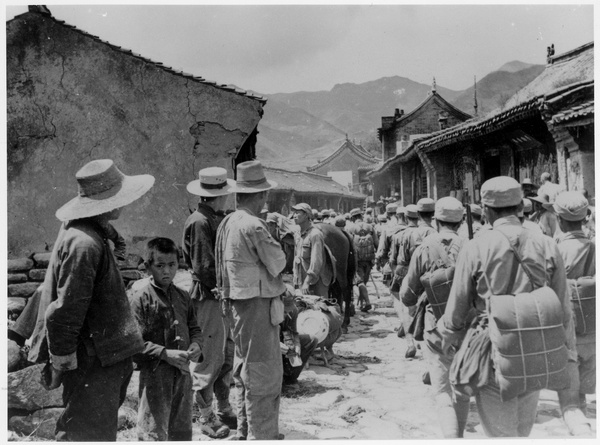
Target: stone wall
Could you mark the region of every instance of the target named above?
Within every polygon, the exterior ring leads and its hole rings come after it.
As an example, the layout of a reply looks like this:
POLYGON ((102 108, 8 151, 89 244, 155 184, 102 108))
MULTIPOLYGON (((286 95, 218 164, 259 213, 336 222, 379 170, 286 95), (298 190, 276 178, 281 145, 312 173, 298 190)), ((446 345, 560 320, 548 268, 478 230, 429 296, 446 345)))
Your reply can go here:
MULTIPOLYGON (((13 314, 18 315, 25 306, 27 300, 44 281, 45 276, 50 258, 51 252, 43 252, 41 253, 35 253, 29 256, 15 259, 9 259, 7 263, 7 272, 9 311, 11 313, 11 308, 15 308, 13 314)), ((117 262, 126 287, 132 281, 138 280, 143 277, 142 273, 139 266, 142 260, 140 256, 135 254, 128 254, 126 260, 117 262)), ((179 265, 183 268, 183 263, 179 265)))
POLYGON ((30 257, 33 253, 51 249, 61 224, 54 216, 57 209, 77 195, 75 172, 92 159, 110 158, 126 174, 152 174, 156 179, 154 187, 143 197, 126 208, 116 226, 133 250, 139 250, 134 240, 154 236, 164 236, 179 240, 184 222, 192 209, 196 208, 197 198, 187 193, 186 186, 203 167, 218 166, 226 168, 232 177, 237 161, 253 156, 255 130, 262 115, 264 100, 245 93, 181 73, 140 57, 39 13, 25 13, 7 22, 7 194, 8 258, 30 257))

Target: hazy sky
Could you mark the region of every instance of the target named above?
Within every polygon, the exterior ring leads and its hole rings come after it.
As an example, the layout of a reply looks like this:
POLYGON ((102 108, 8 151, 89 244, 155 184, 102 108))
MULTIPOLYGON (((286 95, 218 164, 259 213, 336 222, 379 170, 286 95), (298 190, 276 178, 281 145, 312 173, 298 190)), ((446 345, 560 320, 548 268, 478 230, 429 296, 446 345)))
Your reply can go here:
MULTIPOLYGON (((403 76, 419 82, 430 83, 434 75, 438 85, 460 91, 472 85, 474 74, 479 78, 513 60, 539 64, 545 64, 546 47, 553 43, 558 54, 593 40, 594 9, 590 1, 582 5, 524 4, 513 5, 455 4, 413 6, 400 4, 311 6, 307 5, 242 5, 219 6, 197 5, 164 6, 140 4, 134 6, 100 5, 82 2, 66 6, 47 4, 54 17, 108 41, 174 68, 215 81, 262 93, 328 90, 338 83, 360 83, 388 76, 403 76)), ((8 6, 6 10, 7 20, 26 11, 26 6, 8 6)))

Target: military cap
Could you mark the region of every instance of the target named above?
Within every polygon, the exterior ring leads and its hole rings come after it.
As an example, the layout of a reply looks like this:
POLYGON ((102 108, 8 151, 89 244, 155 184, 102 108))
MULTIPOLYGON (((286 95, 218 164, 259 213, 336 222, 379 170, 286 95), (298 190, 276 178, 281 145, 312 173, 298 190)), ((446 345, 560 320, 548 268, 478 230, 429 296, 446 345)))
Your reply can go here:
POLYGON ((483 212, 481 206, 480 206, 477 204, 470 204, 471 213, 474 214, 481 216, 482 216, 483 212))
POLYGON ((533 206, 531 200, 527 198, 524 198, 523 201, 523 212, 526 213, 531 212, 533 208, 533 206))
POLYGON ((350 213, 351 217, 358 216, 358 215, 362 215, 363 213, 362 209, 358 208, 353 208, 350 213))
POLYGON ((498 176, 484 182, 481 188, 481 202, 486 206, 497 208, 511 207, 520 204, 522 200, 522 192, 521 185, 513 178, 506 176, 498 176))
POLYGON ((461 202, 455 198, 451 197, 444 197, 435 202, 435 219, 441 221, 452 223, 454 223, 462 221, 464 208, 461 202))
POLYGON ((389 213, 396 213, 397 211, 397 204, 393 203, 391 203, 386 205, 386 212, 389 213))
POLYGON ((433 199, 429 198, 422 198, 416 204, 418 213, 419 212, 434 212, 435 210, 435 202, 433 199))
POLYGON ((329 209, 323 209, 321 212, 323 216, 323 217, 328 216, 330 216, 330 212, 329 209))
POLYGON ((417 205, 413 204, 412 204, 405 206, 405 213, 406 217, 413 218, 418 218, 418 214, 417 205))
POLYGON ((313 214, 313 209, 306 203, 300 203, 293 206, 292 205, 292 209, 296 211, 302 211, 306 213, 310 216, 314 215, 313 214))
POLYGON ((570 221, 581 221, 586 217, 589 204, 586 198, 578 191, 566 191, 568 192, 563 192, 558 195, 553 205, 556 214, 565 220, 570 221))
POLYGON ((398 206, 396 212, 396 214, 405 214, 406 212, 406 208, 402 206, 398 206))
POLYGON ((370 207, 368 207, 365 212, 368 214, 372 214, 373 213, 373 209, 370 207))
POLYGON ((381 222, 386 222, 387 220, 387 216, 385 214, 381 214, 377 216, 378 221, 381 222))

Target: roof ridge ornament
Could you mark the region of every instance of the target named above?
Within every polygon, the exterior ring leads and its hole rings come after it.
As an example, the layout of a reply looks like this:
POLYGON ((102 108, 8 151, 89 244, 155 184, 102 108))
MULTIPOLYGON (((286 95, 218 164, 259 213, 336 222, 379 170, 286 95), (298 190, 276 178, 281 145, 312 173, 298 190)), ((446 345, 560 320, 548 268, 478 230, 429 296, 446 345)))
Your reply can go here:
POLYGON ((431 92, 433 93, 436 93, 436 80, 434 76, 433 79, 431 92))

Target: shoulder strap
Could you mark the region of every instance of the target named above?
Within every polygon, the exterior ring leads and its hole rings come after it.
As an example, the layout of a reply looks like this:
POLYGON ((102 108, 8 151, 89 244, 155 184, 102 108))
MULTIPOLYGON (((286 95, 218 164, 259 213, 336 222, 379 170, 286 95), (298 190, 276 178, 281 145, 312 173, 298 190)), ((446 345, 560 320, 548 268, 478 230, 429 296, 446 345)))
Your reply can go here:
MULTIPOLYGON (((439 240, 434 241, 436 242, 431 243, 429 247, 432 247, 437 253, 439 258, 444 264, 444 265, 448 267, 452 265, 450 258, 443 245, 439 240)), ((451 243, 450 248, 452 245, 451 243)))
MULTIPOLYGON (((534 289, 536 289, 536 282, 533 275, 529 269, 524 262, 519 252, 517 247, 510 239, 505 233, 500 230, 498 230, 507 240, 516 259, 523 269, 525 273, 528 277, 534 289)), ((520 242, 523 232, 522 230, 518 237, 520 242)), ((544 275, 544 281, 546 281, 546 277, 544 275)))

